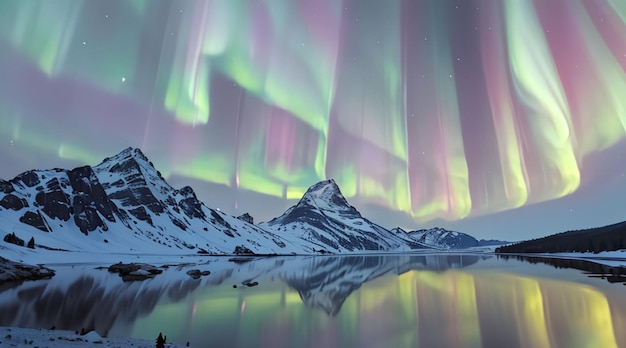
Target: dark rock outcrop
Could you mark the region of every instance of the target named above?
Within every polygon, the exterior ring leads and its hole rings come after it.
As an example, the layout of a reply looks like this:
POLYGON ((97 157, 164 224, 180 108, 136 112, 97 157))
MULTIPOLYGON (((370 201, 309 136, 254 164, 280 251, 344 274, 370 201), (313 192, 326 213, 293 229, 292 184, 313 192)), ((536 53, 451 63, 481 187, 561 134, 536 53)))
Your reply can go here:
POLYGON ((255 253, 248 248, 244 246, 236 246, 233 253, 235 255, 255 255, 255 253))
POLYGON ((84 234, 100 228, 105 231, 109 229, 100 216, 111 222, 115 222, 114 212, 118 209, 109 199, 103 187, 96 176, 92 168, 88 166, 84 166, 72 170, 67 173, 72 189, 75 193, 72 204, 75 223, 84 234))
POLYGON ((4 208, 18 211, 24 208, 32 207, 20 218, 21 222, 32 226, 46 232, 50 231, 47 219, 66 222, 73 218, 74 223, 85 235, 99 228, 106 232, 107 228, 105 221, 116 222, 115 215, 117 208, 110 200, 91 167, 85 166, 69 170, 56 169, 45 171, 30 171, 22 174, 10 181, 3 181, 0 186, 3 192, 7 193, 0 201, 0 205, 4 208), (26 198, 34 196, 31 207, 26 198))
POLYGON ((205 271, 201 271, 198 269, 194 269, 186 272, 186 274, 190 275, 193 279, 198 279, 202 276, 205 276, 210 275, 210 271, 206 270, 205 271))
POLYGON ((39 177, 35 171, 29 171, 24 173, 17 176, 14 180, 19 185, 24 185, 27 187, 34 187, 34 186, 39 184, 40 182, 39 177))
POLYGON ((40 266, 29 265, 11 261, 7 259, 0 257, 0 286, 0 291, 6 287, 6 283, 16 285, 26 280, 35 280, 49 278, 53 277, 55 275, 55 271, 39 265, 40 266))
POLYGON ((253 224, 254 222, 254 220, 252 216, 248 213, 244 213, 244 214, 237 216, 237 219, 244 221, 248 223, 253 224))
MULTIPOLYGON (((71 211, 70 199, 61 187, 61 183, 58 178, 53 178, 46 183, 46 188, 42 188, 37 194, 35 200, 37 204, 44 213, 53 219, 57 218, 63 221, 67 221, 70 219, 71 211)), ((62 180, 64 188, 68 186, 67 180, 62 180)))
POLYGON ((29 206, 27 201, 24 199, 18 197, 11 193, 10 193, 6 195, 0 201, 0 206, 1 206, 6 209, 11 209, 17 211, 21 209, 29 206))
POLYGON ((26 211, 22 217, 20 217, 19 221, 26 224, 30 225, 42 231, 46 232, 50 232, 47 225, 39 212, 27 211, 26 211))
POLYGON ((8 181, 0 179, 0 192, 7 194, 8 194, 14 191, 13 185, 8 181))
POLYGON ((205 219, 206 217, 202 209, 202 204, 197 198, 192 188, 188 186, 186 186, 181 189, 177 192, 183 197, 178 204, 187 216, 196 218, 205 219))
POLYGON ((8 233, 10 234, 6 234, 3 239, 4 241, 5 242, 14 244, 20 246, 24 246, 25 241, 15 235, 14 233, 8 233))
POLYGON ((35 242, 34 237, 31 237, 31 238, 28 243, 27 246, 27 247, 31 249, 35 249, 35 242))
POLYGON ((119 262, 119 263, 112 265, 107 270, 112 273, 118 273, 122 277, 123 281, 131 281, 144 280, 149 278, 153 278, 157 275, 162 273, 164 271, 152 265, 141 263, 125 263, 119 262))

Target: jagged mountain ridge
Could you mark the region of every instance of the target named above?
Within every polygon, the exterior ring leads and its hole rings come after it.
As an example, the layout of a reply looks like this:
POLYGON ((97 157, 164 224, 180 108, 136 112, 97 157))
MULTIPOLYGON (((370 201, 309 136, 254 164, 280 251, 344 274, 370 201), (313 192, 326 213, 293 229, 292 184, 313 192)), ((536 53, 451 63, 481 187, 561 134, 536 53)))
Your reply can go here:
POLYGON ((263 228, 283 236, 289 235, 301 241, 314 244, 314 249, 330 252, 341 252, 361 250, 388 250, 403 251, 428 248, 422 244, 408 237, 395 234, 363 217, 355 208, 348 203, 333 179, 329 179, 318 183, 309 188, 298 203, 291 207, 280 216, 269 221, 259 224, 263 228))
POLYGON ((73 169, 32 170, 19 175, 8 181, 0 180, 0 193, 4 194, 0 202, 0 219, 4 226, 13 225, 22 239, 34 236, 38 244, 54 248, 74 250, 165 250, 172 249, 194 253, 200 250, 217 254, 232 254, 236 247, 259 254, 275 254, 301 253, 305 251, 293 245, 287 240, 248 223, 207 207, 199 201, 191 188, 187 187, 177 190, 169 186, 139 149, 129 148, 93 167, 85 166, 73 169), (23 225, 30 225, 42 233, 35 233, 23 225))
POLYGON ((429 229, 423 229, 406 232, 401 227, 397 227, 391 230, 397 234, 405 234, 411 238, 425 245, 438 249, 448 250, 449 249, 462 249, 479 246, 479 241, 475 238, 467 234, 455 231, 450 231, 443 228, 437 227, 429 229))

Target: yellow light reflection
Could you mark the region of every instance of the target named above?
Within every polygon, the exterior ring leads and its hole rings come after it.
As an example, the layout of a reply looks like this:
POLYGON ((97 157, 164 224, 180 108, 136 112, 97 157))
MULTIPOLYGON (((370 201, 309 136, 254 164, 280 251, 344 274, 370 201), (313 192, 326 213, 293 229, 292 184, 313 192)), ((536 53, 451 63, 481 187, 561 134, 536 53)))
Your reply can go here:
MULTIPOLYGON (((193 303, 169 304, 159 305, 147 319, 140 319, 135 327, 147 330, 158 322, 154 317, 168 317, 173 315, 190 320, 189 327, 181 331, 197 330, 206 335, 224 336, 224 331, 237 336, 235 346, 257 345, 261 346, 294 345, 309 347, 322 345, 332 347, 355 346, 421 346, 474 347, 507 345, 525 347, 614 347, 619 344, 614 331, 618 324, 624 322, 625 306, 610 301, 606 294, 593 287, 579 283, 532 277, 500 272, 447 270, 442 272, 432 271, 410 271, 398 276, 391 273, 360 285, 358 281, 351 283, 348 276, 338 283, 328 284, 310 283, 304 278, 297 282, 299 289, 306 292, 308 298, 316 296, 335 301, 334 306, 340 308, 338 312, 330 315, 314 301, 302 302, 300 293, 284 284, 265 282, 255 290, 247 289, 206 288, 195 294, 193 303)), ((175 337, 170 327, 169 335, 175 337)))

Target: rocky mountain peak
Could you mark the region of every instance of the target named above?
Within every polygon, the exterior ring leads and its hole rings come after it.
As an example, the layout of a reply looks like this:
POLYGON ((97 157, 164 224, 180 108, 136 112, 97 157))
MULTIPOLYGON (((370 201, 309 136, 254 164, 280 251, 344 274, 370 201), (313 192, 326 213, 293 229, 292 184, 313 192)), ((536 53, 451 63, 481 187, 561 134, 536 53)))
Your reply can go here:
MULTIPOLYGON (((160 172, 155 169, 154 166, 143 153, 140 149, 129 147, 117 154, 107 158, 99 164, 93 167, 94 171, 103 185, 107 188, 111 187, 126 188, 134 189, 139 187, 148 188, 161 199, 161 194, 166 194, 172 189, 161 176, 160 172)), ((195 198, 192 188, 183 188, 183 195, 195 198)))
POLYGON ((329 179, 317 183, 310 187, 305 193, 301 199, 299 205, 303 204, 316 206, 323 209, 327 208, 354 209, 347 201, 341 192, 341 190, 333 179, 329 179))
POLYGON ((116 155, 104 159, 101 163, 94 167, 95 172, 109 172, 113 173, 115 172, 122 173, 139 172, 143 171, 156 176, 158 173, 152 164, 139 148, 128 147, 116 155))
POLYGON ((415 240, 421 243, 438 248, 447 249, 453 248, 454 249, 459 249, 477 246, 479 242, 473 237, 461 232, 446 230, 445 228, 437 227, 427 229, 422 229, 408 232, 408 235, 415 240))
POLYGON ((315 184, 310 187, 309 188, 305 194, 305 195, 311 193, 329 189, 332 190, 340 191, 338 186, 332 177, 331 179, 321 181, 315 184))
POLYGON ((138 161, 149 163, 148 159, 139 148, 128 147, 117 154, 113 156, 105 158, 102 163, 110 162, 115 163, 123 162, 131 159, 140 162, 138 161))

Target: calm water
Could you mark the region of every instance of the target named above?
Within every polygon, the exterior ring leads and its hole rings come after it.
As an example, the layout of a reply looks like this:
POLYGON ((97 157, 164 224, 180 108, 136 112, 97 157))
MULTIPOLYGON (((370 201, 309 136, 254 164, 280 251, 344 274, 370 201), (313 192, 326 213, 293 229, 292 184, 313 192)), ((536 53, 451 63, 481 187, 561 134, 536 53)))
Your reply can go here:
POLYGON ((119 277, 91 265, 57 266, 57 276, 50 280, 30 282, 0 292, 0 325, 77 330, 94 329, 102 335, 129 336, 153 339, 162 331, 169 341, 193 346, 234 347, 260 346, 265 347, 526 347, 597 347, 626 346, 626 280, 619 269, 578 261, 501 259, 494 256, 437 254, 413 256, 401 255, 390 256, 294 257, 260 259, 198 258, 196 266, 171 266, 162 274, 151 280, 124 283, 119 277), (193 269, 210 270, 210 274, 194 281, 185 271, 193 269), (241 284, 247 280, 259 282, 258 286, 248 287, 241 284))

